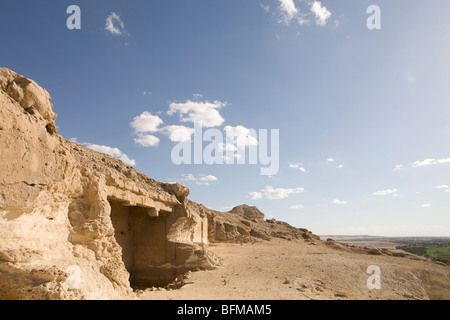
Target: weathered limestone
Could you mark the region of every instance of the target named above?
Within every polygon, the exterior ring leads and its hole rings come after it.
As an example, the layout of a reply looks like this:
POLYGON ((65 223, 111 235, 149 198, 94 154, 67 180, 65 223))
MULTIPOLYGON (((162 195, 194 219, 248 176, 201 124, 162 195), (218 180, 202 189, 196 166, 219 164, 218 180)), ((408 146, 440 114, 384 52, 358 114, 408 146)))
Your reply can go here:
POLYGON ((321 238, 305 229, 296 228, 284 222, 273 219, 269 220, 264 220, 264 214, 255 207, 250 207, 244 204, 233 208, 230 212, 226 213, 217 211, 211 211, 208 215, 208 234, 210 242, 252 242, 256 239, 269 240, 272 238, 279 238, 287 240, 300 239, 313 243, 321 238))
POLYGON ((56 116, 47 91, 39 87, 35 82, 4 68, 0 69, 0 174, 0 299, 127 299, 134 298, 132 287, 149 286, 162 286, 169 283, 179 274, 190 270, 213 267, 216 262, 205 249, 208 242, 208 220, 206 214, 200 211, 187 200, 189 189, 182 185, 171 185, 160 183, 147 177, 113 157, 90 150, 67 140, 58 135, 55 123, 56 116))

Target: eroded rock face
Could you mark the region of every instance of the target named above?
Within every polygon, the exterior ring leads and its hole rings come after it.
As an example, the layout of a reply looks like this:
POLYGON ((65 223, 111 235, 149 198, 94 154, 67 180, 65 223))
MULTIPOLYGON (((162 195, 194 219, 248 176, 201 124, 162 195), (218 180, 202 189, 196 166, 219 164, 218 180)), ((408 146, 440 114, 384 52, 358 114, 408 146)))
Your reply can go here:
POLYGON ((53 107, 49 93, 44 89, 38 86, 34 81, 5 68, 0 68, 0 88, 24 109, 29 113, 33 115, 37 112, 45 121, 45 128, 52 134, 57 133, 55 122, 57 116, 53 111, 53 107))
POLYGON ((242 215, 246 218, 249 219, 264 220, 264 215, 258 208, 249 206, 244 204, 233 208, 231 211, 231 213, 242 215))
POLYGON ((189 189, 183 186, 170 187, 149 178, 113 157, 90 150, 65 139, 57 134, 55 122, 56 117, 47 91, 39 87, 35 82, 4 68, 0 68, 0 192, 0 299, 131 299, 135 297, 131 285, 160 285, 169 281, 180 273, 199 268, 213 268, 215 261, 206 251, 208 221, 206 215, 197 211, 186 199, 189 189))
POLYGON ((255 207, 250 207, 245 204, 234 208, 229 212, 224 212, 209 210, 205 208, 203 210, 207 212, 208 219, 209 237, 210 242, 251 242, 259 240, 264 240, 269 241, 273 238, 279 238, 287 240, 299 239, 308 242, 313 243, 320 240, 320 237, 303 228, 296 228, 285 222, 274 220, 276 219, 264 220, 264 215, 260 210, 255 207))
POLYGON ((180 202, 184 202, 190 193, 190 192, 189 188, 184 185, 180 183, 176 183, 172 184, 165 184, 165 187, 168 192, 174 194, 180 202))

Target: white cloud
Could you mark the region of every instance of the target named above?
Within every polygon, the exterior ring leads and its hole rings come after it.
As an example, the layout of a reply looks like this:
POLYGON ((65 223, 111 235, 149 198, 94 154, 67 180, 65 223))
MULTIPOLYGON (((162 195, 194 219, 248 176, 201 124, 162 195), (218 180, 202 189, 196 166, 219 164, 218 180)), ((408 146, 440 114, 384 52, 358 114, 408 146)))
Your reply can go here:
POLYGON ((203 127, 214 127, 222 125, 225 120, 224 120, 217 109, 219 109, 227 105, 227 102, 213 101, 215 102, 203 101, 205 102, 188 100, 184 103, 170 103, 169 108, 168 115, 172 115, 179 112, 181 122, 202 122, 203 127))
POLYGON ((251 130, 240 125, 235 127, 229 126, 227 126, 223 129, 226 133, 227 137, 232 138, 238 147, 242 147, 243 146, 245 147, 254 146, 258 145, 258 141, 254 135, 251 135, 251 130))
MULTIPOLYGON (((432 166, 443 164, 450 164, 450 158, 445 158, 437 159, 433 158, 429 158, 424 160, 414 162, 409 164, 408 166, 410 166, 413 168, 418 168, 432 166)), ((401 164, 394 166, 394 171, 397 171, 402 169, 406 166, 402 164, 401 164)))
POLYGON ((334 199, 332 203, 338 205, 345 205, 348 203, 345 201, 341 201, 343 200, 334 199))
POLYGON ((412 162, 412 167, 416 168, 417 167, 422 167, 432 165, 438 164, 436 163, 436 159, 426 159, 422 161, 417 161, 413 163, 412 162))
POLYGON ((328 158, 327 161, 328 162, 334 162, 336 161, 332 158, 328 158))
POLYGON ((445 190, 445 192, 450 192, 450 190, 445 190))
POLYGON ((397 191, 397 189, 393 188, 395 189, 390 189, 378 191, 374 192, 373 195, 379 196, 383 196, 391 194, 395 194, 397 191))
POLYGON ((292 168, 297 169, 302 172, 306 172, 306 170, 303 166, 302 163, 299 163, 295 164, 289 164, 289 167, 292 168))
POLYGON ((143 91, 143 95, 152 95, 152 92, 150 91, 143 91))
POLYGON ((321 26, 325 26, 327 22, 327 20, 331 17, 331 13, 326 7, 322 5, 320 1, 314 1, 311 5, 310 11, 311 10, 315 15, 315 20, 317 25, 321 26))
POLYGON ((113 35, 118 36, 119 36, 125 33, 125 29, 124 24, 119 15, 114 12, 113 12, 107 17, 106 22, 105 30, 113 35))
POLYGON ((170 140, 174 142, 179 142, 190 141, 191 139, 192 134, 193 136, 195 130, 192 128, 187 127, 178 125, 170 125, 172 126, 167 126, 161 129, 160 131, 165 134, 168 135, 170 140))
POLYGON ((228 144, 220 143, 217 148, 217 151, 221 153, 228 151, 237 151, 237 149, 235 145, 234 144, 226 143, 228 144))
POLYGON ((212 175, 206 175, 208 176, 200 177, 200 181, 218 181, 218 178, 212 175))
POLYGON ((145 111, 141 115, 134 118, 133 122, 130 123, 130 126, 134 128, 136 133, 141 133, 156 132, 160 130, 158 127, 162 124, 163 124, 163 120, 158 116, 153 115, 149 112, 145 111))
POLYGON ((431 207, 431 204, 421 204, 423 205, 420 207, 425 208, 431 207))
POLYGON ((243 155, 239 152, 249 147, 258 145, 258 141, 255 134, 257 133, 240 125, 235 127, 230 126, 226 126, 224 129, 227 143, 219 143, 216 151, 223 154, 224 159, 226 162, 230 161, 234 158, 241 159, 243 155))
POLYGON ((270 200, 277 200, 287 198, 292 194, 299 194, 304 192, 304 188, 284 189, 286 188, 274 188, 271 186, 267 186, 263 191, 266 198, 270 200))
POLYGON ((298 9, 297 9, 293 0, 279 0, 280 4, 279 8, 282 14, 282 16, 284 23, 289 24, 294 17, 299 13, 298 9))
MULTIPOLYGON (((307 14, 302 13, 300 9, 296 7, 296 6, 293 0, 279 0, 280 5, 279 6, 279 10, 281 14, 281 19, 280 23, 285 23, 283 24, 289 25, 294 18, 296 20, 298 24, 302 25, 306 24, 310 22, 308 19, 306 19, 307 14)), ((267 7, 267 11, 264 6, 263 8, 268 13, 270 8, 267 7)))
POLYGON ((287 198, 292 194, 299 194, 304 192, 304 188, 294 188, 290 189, 280 188, 274 188, 271 186, 267 186, 266 188, 261 191, 263 192, 251 192, 250 195, 253 200, 261 199, 264 194, 264 197, 270 200, 278 200, 287 198))
POLYGON ((294 205, 289 208, 291 209, 302 209, 305 207, 302 205, 294 205))
POLYGON ((135 138, 134 141, 135 143, 140 145, 144 147, 154 147, 159 145, 160 139, 155 136, 147 134, 143 134, 145 135, 141 135, 139 138, 135 138))
POLYGON ((208 185, 212 182, 214 182, 218 181, 218 178, 212 175, 200 175, 196 176, 193 174, 183 174, 181 179, 180 180, 180 181, 194 183, 198 185, 208 185))
POLYGON ((430 159, 426 159, 422 161, 417 161, 413 163, 412 162, 412 167, 416 168, 419 167, 423 167, 432 165, 445 164, 450 163, 450 158, 436 159, 432 158, 430 159))
POLYGON ((345 166, 341 164, 335 167, 338 169, 341 169, 345 166))
POLYGON ((450 187, 450 186, 446 185, 439 185, 441 186, 436 186, 433 188, 438 189, 449 189, 450 187))
POLYGON ((262 193, 258 192, 250 192, 250 197, 251 195, 252 200, 257 200, 262 198, 262 193))
POLYGON ((86 147, 95 151, 107 154, 113 156, 117 158, 125 163, 130 166, 134 166, 136 165, 136 161, 134 159, 130 159, 127 155, 123 153, 120 149, 107 146, 88 143, 82 143, 82 145, 86 147))

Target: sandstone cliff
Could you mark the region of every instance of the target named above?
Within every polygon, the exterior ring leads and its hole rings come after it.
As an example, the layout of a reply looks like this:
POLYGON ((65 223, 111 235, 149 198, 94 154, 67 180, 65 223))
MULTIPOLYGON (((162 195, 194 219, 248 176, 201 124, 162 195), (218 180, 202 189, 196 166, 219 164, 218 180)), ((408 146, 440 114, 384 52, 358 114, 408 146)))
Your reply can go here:
POLYGON ((213 267, 215 263, 205 250, 207 242, 207 217, 186 200, 190 190, 184 186, 160 183, 147 177, 113 157, 90 150, 67 140, 58 135, 55 123, 56 116, 48 92, 33 81, 4 68, 0 68, 0 202, 0 299, 128 299, 134 297, 132 287, 167 284, 179 274, 194 269, 213 267))

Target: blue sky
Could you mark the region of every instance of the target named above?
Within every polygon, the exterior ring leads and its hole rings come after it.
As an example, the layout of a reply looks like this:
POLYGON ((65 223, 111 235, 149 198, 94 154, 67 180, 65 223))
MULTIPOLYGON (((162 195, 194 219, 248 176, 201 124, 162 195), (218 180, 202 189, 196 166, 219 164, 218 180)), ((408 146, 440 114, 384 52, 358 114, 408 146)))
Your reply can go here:
POLYGON ((1 65, 33 79, 49 91, 53 99, 60 135, 93 148, 114 154, 152 178, 166 182, 181 181, 191 188, 191 199, 214 209, 225 210, 243 203, 257 206, 268 216, 307 228, 318 234, 364 234, 397 236, 450 236, 450 40, 450 2, 446 0, 400 0, 394 1, 332 0, 243 0, 23 1, 3 0, 0 12, 2 36, 1 65), (261 176, 259 165, 174 165, 171 160, 171 151, 180 139, 189 139, 194 117, 207 121, 209 128, 280 129, 280 171, 274 176, 261 176), (66 25, 68 5, 78 5, 81 9, 81 30, 68 30, 66 25), (368 6, 377 4, 381 10, 381 30, 369 30, 366 25, 368 6), (180 135, 170 135, 178 127, 180 135))

